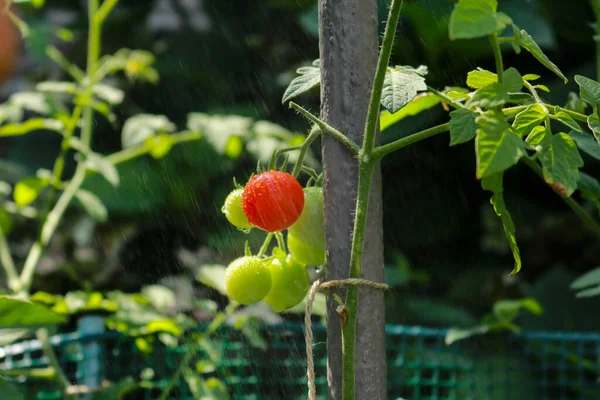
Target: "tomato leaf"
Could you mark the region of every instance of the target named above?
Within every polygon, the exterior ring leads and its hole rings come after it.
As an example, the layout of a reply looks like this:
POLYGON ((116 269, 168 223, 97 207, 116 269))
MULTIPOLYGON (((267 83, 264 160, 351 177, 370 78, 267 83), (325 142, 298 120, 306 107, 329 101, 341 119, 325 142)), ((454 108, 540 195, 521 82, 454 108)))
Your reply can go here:
POLYGON ((37 177, 28 177, 24 178, 16 184, 13 195, 15 202, 19 207, 23 207, 28 205, 35 201, 43 189, 49 184, 48 180, 37 177))
POLYGON ((4 378, 5 377, 0 376, 0 398, 4 399, 17 400, 24 400, 24 396, 16 385, 9 381, 4 378))
POLYGON ((569 134, 571 138, 575 141, 580 150, 593 157, 600 161, 600 146, 593 136, 589 134, 585 133, 580 135, 575 133, 572 130, 569 134))
POLYGON ((504 105, 509 99, 508 93, 506 91, 504 86, 497 82, 476 90, 473 95, 473 96, 465 105, 469 108, 475 107, 488 108, 492 108, 504 105))
POLYGON ((12 123, 6 124, 0 127, 0 136, 17 136, 26 134, 33 131, 42 130, 50 130, 60 132, 63 128, 63 123, 57 120, 40 118, 33 118, 21 123, 12 123))
POLYGON ((578 189, 583 197, 594 203, 600 213, 600 182, 595 178, 583 172, 580 172, 580 179, 578 183, 578 189))
POLYGON ((283 95, 282 104, 298 96, 311 90, 320 84, 320 60, 318 59, 313 61, 312 66, 299 67, 296 72, 301 75, 292 80, 283 95))
POLYGON ((516 164, 521 157, 525 155, 525 144, 518 135, 514 133, 501 112, 491 111, 483 114, 476 118, 477 129, 476 144, 477 174, 478 179, 503 171, 516 164))
POLYGON ((583 133, 583 131, 579 124, 569 115, 563 111, 559 111, 561 112, 556 113, 554 117, 556 119, 566 126, 579 133, 583 133))
POLYGON ((600 117, 595 113, 590 115, 589 115, 587 120, 588 124, 588 126, 592 132, 597 142, 600 144, 600 117))
POLYGON ((120 183, 120 179, 119 174, 115 166, 110 162, 103 156, 99 154, 90 152, 87 156, 86 165, 88 169, 96 171, 102 175, 113 187, 117 187, 120 183))
POLYGON ((540 63, 553 72, 562 79, 567 84, 568 80, 558 67, 552 62, 549 59, 543 52, 536 42, 533 39, 525 30, 521 30, 517 38, 518 40, 518 45, 522 47, 533 55, 540 63))
POLYGON ((449 123, 450 129, 450 144, 451 146, 470 141, 476 137, 477 127, 475 121, 478 114, 467 109, 458 109, 453 111, 449 114, 451 118, 449 123))
POLYGON ((503 72, 504 78, 503 86, 507 92, 518 92, 523 86, 523 79, 517 69, 511 67, 503 72))
POLYGON ((102 222, 106 221, 108 216, 108 212, 105 206, 97 196, 91 192, 83 189, 79 189, 75 194, 75 196, 80 203, 84 208, 88 214, 98 221, 102 222))
POLYGON ((514 132, 523 137, 527 135, 537 126, 544 120, 547 114, 545 108, 538 104, 531 104, 523 111, 516 115, 515 119, 512 126, 514 132))
POLYGON ((417 96, 418 92, 427 90, 424 77, 411 68, 399 67, 392 68, 388 68, 385 77, 382 91, 381 104, 392 113, 395 113, 411 101, 417 96))
POLYGON ((156 159, 160 159, 166 155, 170 151, 172 147, 175 143, 174 139, 169 135, 165 133, 161 133, 161 134, 147 138, 144 142, 145 147, 147 148, 151 156, 156 159))
POLYGON ((477 68, 477 70, 470 71, 467 75, 467 84, 470 88, 477 89, 482 88, 491 84, 497 82, 497 74, 486 70, 481 68, 477 68))
POLYGON ((14 298, 6 297, 0 297, 0 328, 13 328, 38 326, 58 324, 66 321, 63 316, 51 312, 49 308, 44 305, 14 298))
POLYGON ((579 177, 579 168, 583 167, 583 162, 576 145, 573 139, 565 133, 561 133, 553 135, 547 133, 545 138, 542 143, 542 150, 540 156, 545 181, 549 184, 559 183, 566 188, 566 195, 569 196, 576 190, 579 177))
POLYGON ((162 133, 167 133, 174 132, 176 127, 165 115, 138 114, 131 117, 125 122, 123 126, 121 139, 123 148, 129 148, 141 144, 149 137, 162 133))
POLYGON ((381 113, 380 118, 380 130, 383 131, 394 124, 409 116, 413 116, 433 107, 440 103, 441 99, 434 94, 429 93, 425 93, 416 96, 415 98, 395 113, 391 113, 386 110, 381 113))
POLYGON ((495 33, 502 30, 508 25, 512 23, 512 19, 505 14, 497 11, 497 0, 460 0, 455 6, 450 18, 449 25, 449 35, 451 40, 460 39, 468 39, 482 37, 495 33))
POLYGON ((575 82, 579 85, 580 89, 580 98, 589 105, 593 107, 597 107, 600 103, 600 83, 592 79, 579 75, 575 75, 575 82))

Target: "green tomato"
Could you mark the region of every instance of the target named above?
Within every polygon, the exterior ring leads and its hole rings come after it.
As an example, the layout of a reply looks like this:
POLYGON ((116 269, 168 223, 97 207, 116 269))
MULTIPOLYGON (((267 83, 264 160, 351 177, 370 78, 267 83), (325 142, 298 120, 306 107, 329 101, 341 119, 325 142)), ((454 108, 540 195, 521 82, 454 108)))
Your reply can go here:
POLYGON ((295 306, 301 302, 308 292, 310 285, 310 277, 305 265, 302 264, 290 256, 284 259, 275 258, 269 266, 271 272, 272 280, 271 288, 264 301, 272 307, 274 311, 281 312, 295 306))
POLYGON ((271 273, 267 263, 259 257, 251 256, 245 256, 237 259, 230 263, 225 272, 225 288, 230 299, 244 305, 256 303, 262 300, 270 292, 272 281, 271 273))
POLYGON ((300 262, 306 265, 311 265, 315 266, 324 264, 326 257, 325 246, 311 246, 300 240, 288 231, 287 242, 288 248, 293 257, 300 262))
POLYGON ((303 210, 298 220, 288 228, 288 232, 305 244, 311 247, 324 248, 325 244, 324 215, 324 200, 323 189, 319 187, 310 187, 304 189, 304 194, 305 200, 303 210))
POLYGON ((228 195, 222 208, 222 211, 225 215, 227 219, 231 224, 240 229, 248 229, 252 228, 252 227, 243 211, 242 206, 242 197, 243 189, 239 188, 234 190, 228 195))

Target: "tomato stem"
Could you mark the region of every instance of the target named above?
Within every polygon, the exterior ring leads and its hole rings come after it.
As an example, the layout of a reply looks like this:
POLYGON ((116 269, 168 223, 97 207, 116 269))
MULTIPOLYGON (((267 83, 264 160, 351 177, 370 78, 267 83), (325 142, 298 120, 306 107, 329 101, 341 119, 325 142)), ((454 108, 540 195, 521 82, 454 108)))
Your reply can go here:
POLYGON ((378 128, 380 104, 385 77, 389 63, 394 40, 403 0, 393 0, 391 4, 377 65, 368 109, 362 148, 369 155, 374 146, 376 133, 378 128))
POLYGON ((265 254, 272 239, 274 235, 274 233, 273 232, 269 232, 266 237, 257 255, 259 257, 263 257, 265 254))
POLYGON ((504 82, 503 75, 504 70, 503 65, 503 61, 500 46, 497 38, 497 34, 495 33, 488 36, 491 45, 495 60, 497 76, 498 76, 498 83, 502 84, 504 82))
POLYGON ((378 147, 374 149, 372 154, 376 159, 380 159, 389 154, 395 151, 417 142, 436 135, 445 132, 449 130, 449 123, 438 125, 419 132, 378 147))

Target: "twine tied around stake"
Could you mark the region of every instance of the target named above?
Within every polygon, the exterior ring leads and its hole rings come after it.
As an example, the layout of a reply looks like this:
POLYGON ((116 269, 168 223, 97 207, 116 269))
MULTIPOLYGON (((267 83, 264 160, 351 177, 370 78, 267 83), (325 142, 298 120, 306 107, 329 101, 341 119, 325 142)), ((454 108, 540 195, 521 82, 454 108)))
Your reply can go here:
MULTIPOLYGON (((364 286, 379 290, 385 291, 390 288, 387 284, 375 282, 364 279, 352 278, 340 280, 334 280, 323 282, 321 278, 314 282, 308 294, 305 312, 305 337, 307 361, 308 391, 308 400, 316 400, 315 376, 313 352, 313 340, 312 323, 311 319, 313 304, 316 294, 321 289, 327 289, 348 286, 364 286)), ((343 318, 341 312, 339 316, 343 318)))

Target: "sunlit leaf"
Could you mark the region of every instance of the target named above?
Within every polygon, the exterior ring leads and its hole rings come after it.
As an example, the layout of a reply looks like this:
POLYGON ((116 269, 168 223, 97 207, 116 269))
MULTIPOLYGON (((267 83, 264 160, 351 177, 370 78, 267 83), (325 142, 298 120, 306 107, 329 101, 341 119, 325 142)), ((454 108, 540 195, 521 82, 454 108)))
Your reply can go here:
POLYGON ((512 19, 502 12, 497 12, 497 0, 460 0, 455 6, 451 15, 449 23, 449 35, 451 40, 460 39, 469 39, 483 37, 500 31, 513 22, 512 19))
POLYGON ((532 129, 532 130, 529 134, 526 139, 526 142, 532 145, 532 146, 536 146, 541 144, 546 136, 546 127, 542 125, 539 125, 532 129))
POLYGON ((568 114, 563 111, 559 111, 554 117, 555 118, 563 124, 573 130, 579 133, 583 133, 583 131, 579 124, 568 114))
POLYGON ((467 109, 458 109, 453 111, 449 114, 451 118, 449 123, 450 127, 450 146, 454 145, 472 140, 476 137, 477 125, 476 127, 475 120, 478 114, 467 109))
POLYGON ((75 94, 77 91, 77 86, 74 82, 56 81, 45 81, 37 84, 36 89, 41 92, 62 93, 71 94, 75 94))
POLYGON ((162 133, 156 136, 152 136, 147 138, 144 143, 149 152, 153 158, 158 159, 163 158, 171 149, 175 143, 175 142, 171 135, 164 133, 162 133))
POLYGON ((121 104, 123 100, 125 95, 122 90, 105 84, 98 83, 93 86, 94 94, 111 105, 116 105, 121 104))
POLYGON ((17 136, 26 134, 33 131, 42 130, 51 130, 61 132, 63 128, 63 123, 57 120, 38 118, 33 118, 21 123, 11 123, 0 126, 0 136, 17 136))
POLYGON ((461 340, 477 335, 481 335, 486 333, 489 331, 489 327, 486 325, 480 325, 470 328, 450 328, 447 332, 444 341, 447 346, 449 346, 454 343, 461 340))
POLYGON ((311 90, 319 85, 320 81, 320 60, 313 61, 312 66, 300 67, 296 72, 300 75, 292 80, 284 93, 282 100, 282 104, 302 94, 311 90))
POLYGON ((520 251, 516 241, 515 227, 511 217, 505 205, 503 194, 500 192, 493 195, 490 201, 493 206, 496 213, 501 219, 509 245, 515 261, 514 267, 511 273, 513 275, 519 272, 521 268, 521 263, 520 251))
POLYGON ((108 216, 108 212, 106 208, 101 201, 96 195, 89 191, 83 189, 79 189, 74 195, 84 208, 88 214, 98 221, 103 222, 107 220, 108 216))
POLYGON ((380 115, 380 130, 383 131, 389 127, 407 117, 416 115, 435 106, 441 102, 441 98, 432 93, 418 94, 414 99, 407 104, 398 111, 393 114, 386 110, 383 111, 380 115))
POLYGON ((119 174, 115 166, 103 156, 99 154, 95 153, 91 153, 87 154, 86 165, 88 169, 96 171, 102 175, 113 187, 117 187, 120 183, 120 179, 119 174))
POLYGON ((587 120, 588 124, 588 126, 592 132, 598 144, 600 144, 600 116, 597 116, 599 115, 595 113, 590 115, 589 115, 587 120))
POLYGON ((218 153, 224 154, 228 141, 231 136, 246 137, 250 131, 254 120, 250 118, 234 115, 211 115, 200 113, 189 113, 187 126, 190 131, 203 133, 202 134, 218 153))
POLYGON ((533 39, 525 30, 520 30, 518 40, 519 38, 518 44, 523 48, 532 54, 540 63, 553 72, 562 79, 567 84, 568 80, 558 67, 552 62, 549 59, 543 52, 536 42, 533 39))
POLYGON ((552 135, 547 135, 542 144, 542 151, 540 155, 540 159, 543 169, 544 177, 545 181, 549 184, 559 183, 566 188, 566 196, 570 196, 575 191, 579 177, 579 168, 583 167, 583 162, 576 145, 573 139, 568 135, 563 133, 552 135))
POLYGON ((5 328, 14 328, 36 326, 59 324, 66 320, 63 316, 51 312, 49 308, 41 304, 7 297, 0 297, 0 327, 5 328))
POLYGON ((37 177, 28 177, 24 178, 17 183, 14 190, 13 195, 15 202, 19 207, 23 207, 28 205, 35 201, 43 189, 48 186, 49 183, 48 180, 37 177))
POLYGON ((512 126, 514 132, 523 137, 529 134, 531 130, 543 122, 547 114, 545 108, 540 105, 536 103, 530 105, 523 111, 516 115, 515 119, 512 126))
POLYGON ((226 267, 222 265, 211 265, 205 264, 200 268, 198 273, 197 280, 203 284, 216 290, 223 295, 227 295, 224 282, 225 280, 225 275, 226 267))
POLYGON ((382 90, 381 103, 390 113, 395 113, 415 98, 419 92, 427 90, 424 77, 411 68, 396 67, 394 68, 388 68, 385 75, 384 82, 382 90))
POLYGON ((489 85, 497 82, 497 74, 486 70, 481 68, 476 69, 478 70, 470 71, 467 75, 467 84, 470 88, 477 89, 485 87, 489 85))
POLYGON ((521 138, 511 130, 502 113, 490 111, 477 117, 476 122, 478 127, 476 141, 477 177, 478 179, 501 172, 516 164, 521 157, 525 155, 525 145, 521 138))
POLYGON ((466 106, 469 108, 475 107, 488 108, 492 108, 504 105, 509 100, 509 96, 504 86, 497 82, 476 90, 471 99, 467 101, 466 106))
POLYGON ((148 138, 157 134, 174 132, 177 128, 165 115, 138 114, 129 118, 125 123, 123 127, 121 139, 123 148, 129 148, 141 144, 148 138))

